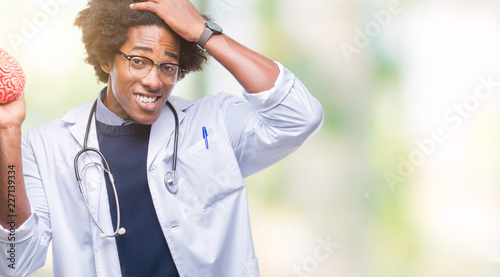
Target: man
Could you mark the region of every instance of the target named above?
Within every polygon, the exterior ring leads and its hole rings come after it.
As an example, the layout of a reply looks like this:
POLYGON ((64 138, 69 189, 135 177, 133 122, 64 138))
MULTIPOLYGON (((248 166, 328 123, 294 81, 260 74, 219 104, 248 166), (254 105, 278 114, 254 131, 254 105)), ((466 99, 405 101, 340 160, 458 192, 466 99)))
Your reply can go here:
POLYGON ((44 264, 49 243, 53 243, 54 276, 259 276, 258 266, 253 247, 243 178, 269 166, 291 153, 319 129, 323 119, 321 106, 292 74, 282 66, 240 45, 224 34, 219 26, 199 15, 188 0, 154 0, 142 2, 127 0, 90 0, 88 8, 79 13, 76 23, 82 30, 89 62, 94 68, 99 79, 108 84, 101 92, 96 101, 73 109, 64 116, 32 130, 21 139, 20 127, 25 115, 23 98, 0 107, 0 203, 8 203, 10 198, 15 198, 15 209, 4 204, 0 208, 0 241, 5 246, 0 254, 0 276, 26 276, 44 264), (202 48, 226 68, 244 88, 246 100, 225 94, 206 97, 192 102, 170 95, 175 83, 187 73, 200 69, 205 57, 202 48), (54 164, 66 165, 69 170, 58 172, 54 164))

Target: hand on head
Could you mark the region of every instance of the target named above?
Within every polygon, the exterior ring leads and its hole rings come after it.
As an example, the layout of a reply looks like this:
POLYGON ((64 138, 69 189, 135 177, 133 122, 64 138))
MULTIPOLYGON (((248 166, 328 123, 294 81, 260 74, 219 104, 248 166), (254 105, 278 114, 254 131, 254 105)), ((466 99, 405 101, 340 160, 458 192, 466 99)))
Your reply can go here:
POLYGON ((153 12, 163 19, 168 26, 181 37, 190 42, 197 42, 204 28, 205 24, 204 25, 205 20, 197 11, 193 5, 187 0, 149 0, 130 5, 132 9, 153 12))

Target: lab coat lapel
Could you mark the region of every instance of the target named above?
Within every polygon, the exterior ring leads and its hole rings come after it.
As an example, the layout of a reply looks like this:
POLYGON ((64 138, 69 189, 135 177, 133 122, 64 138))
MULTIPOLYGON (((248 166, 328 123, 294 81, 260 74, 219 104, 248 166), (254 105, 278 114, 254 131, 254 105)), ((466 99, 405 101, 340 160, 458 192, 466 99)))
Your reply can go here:
MULTIPOLYGON (((72 135, 79 144, 83 149, 83 145, 88 119, 90 113, 93 102, 89 102, 72 110, 65 115, 62 120, 70 124, 75 124, 69 128, 72 135)), ((88 147, 98 148, 98 144, 95 126, 95 121, 93 119, 89 134, 88 143, 88 147)))
MULTIPOLYGON (((158 154, 162 147, 164 147, 170 138, 174 139, 173 138, 175 127, 175 120, 174 116, 172 112, 167 105, 164 105, 159 117, 152 125, 151 129, 147 162, 148 168, 150 167, 153 161, 158 154)), ((175 96, 170 96, 169 100, 175 109, 177 113, 179 121, 179 125, 182 122, 185 116, 185 110, 194 103, 175 96)))
MULTIPOLYGON (((83 186, 85 187, 88 204, 91 212, 102 227, 110 233, 115 229, 112 225, 110 211, 107 196, 104 174, 102 167, 90 168, 95 169, 99 168, 102 170, 87 170, 83 173, 83 186), (92 190, 88 190, 88 184, 93 182, 98 184, 97 188, 92 190)), ((92 220, 92 229, 94 245, 94 254, 96 259, 97 276, 119 276, 115 269, 120 267, 119 259, 116 246, 116 242, 114 238, 100 239, 99 235, 101 232, 92 220)), ((71 134, 82 148, 89 116, 93 102, 92 102, 73 109, 64 116, 62 120, 68 124, 74 124, 69 128, 71 134)), ((98 148, 98 142, 95 124, 95 120, 92 120, 89 132, 87 147, 98 148)), ((102 164, 101 160, 96 154, 90 153, 86 153, 81 156, 81 167, 93 163, 102 164)))
MULTIPOLYGON (((81 174, 83 186, 87 196, 88 205, 93 215, 97 217, 96 219, 101 222, 106 222, 100 224, 107 225, 111 225, 111 219, 109 215, 109 207, 107 203, 99 200, 101 190, 105 190, 105 182, 101 158, 95 152, 86 152, 80 156, 78 163, 78 170, 81 174), (104 205, 107 211, 106 221, 100 219, 99 210, 99 204, 104 205), (87 187, 93 183, 99 186, 89 190, 87 187), (89 166, 93 164, 98 167, 89 166), (94 170, 98 168, 100 170, 94 170)), ((89 116, 93 102, 78 107, 72 110, 63 117, 63 121, 74 125, 69 128, 71 134, 78 143, 83 150, 84 138, 89 116)), ((95 124, 95 120, 92 121, 89 132, 87 147, 99 149, 95 124)))

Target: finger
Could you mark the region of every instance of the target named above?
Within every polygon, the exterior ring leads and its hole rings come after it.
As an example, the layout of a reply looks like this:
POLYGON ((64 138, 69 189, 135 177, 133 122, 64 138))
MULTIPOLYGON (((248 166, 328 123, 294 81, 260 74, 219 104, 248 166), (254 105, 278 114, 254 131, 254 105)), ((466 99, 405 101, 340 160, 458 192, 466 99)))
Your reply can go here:
POLYGON ((157 3, 160 1, 158 0, 133 0, 136 2, 150 2, 157 3))
POLYGON ((157 5, 157 4, 151 1, 143 1, 145 2, 141 2, 130 4, 130 8, 136 10, 150 11, 152 12, 156 9, 157 5))

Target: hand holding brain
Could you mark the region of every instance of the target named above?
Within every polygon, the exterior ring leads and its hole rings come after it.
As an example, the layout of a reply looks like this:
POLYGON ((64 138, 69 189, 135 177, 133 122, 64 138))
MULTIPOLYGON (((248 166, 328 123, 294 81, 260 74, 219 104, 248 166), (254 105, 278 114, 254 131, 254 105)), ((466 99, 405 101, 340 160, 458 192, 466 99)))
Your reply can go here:
POLYGON ((15 59, 4 50, 0 48, 0 104, 8 103, 14 100, 20 96, 24 89, 26 81, 26 79, 21 67, 17 60, 15 59))

